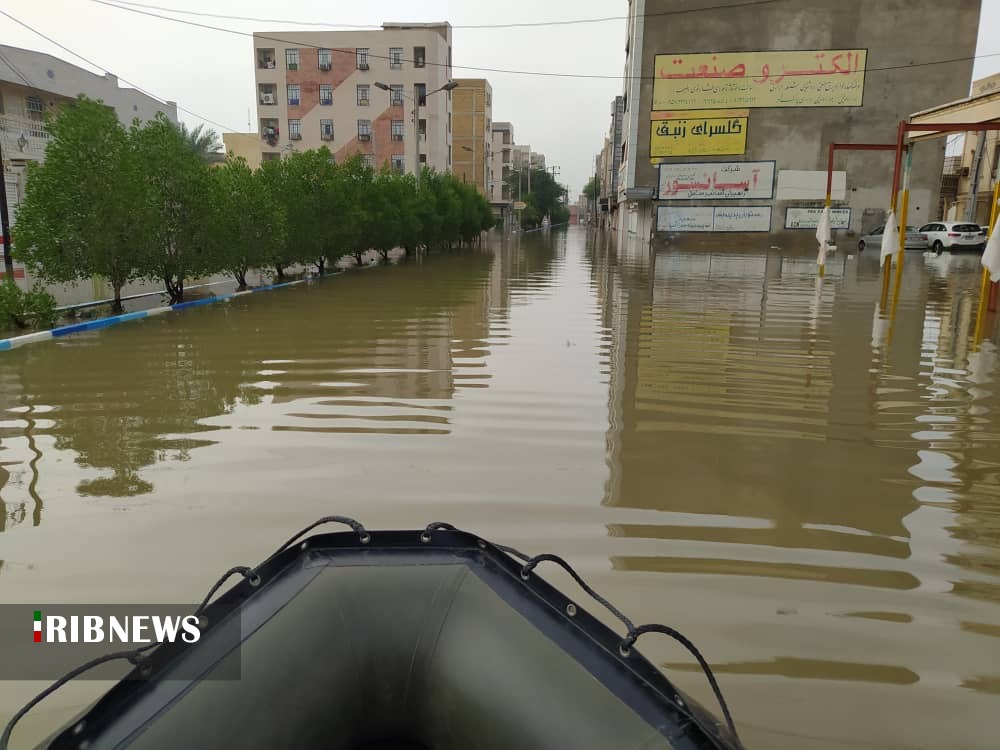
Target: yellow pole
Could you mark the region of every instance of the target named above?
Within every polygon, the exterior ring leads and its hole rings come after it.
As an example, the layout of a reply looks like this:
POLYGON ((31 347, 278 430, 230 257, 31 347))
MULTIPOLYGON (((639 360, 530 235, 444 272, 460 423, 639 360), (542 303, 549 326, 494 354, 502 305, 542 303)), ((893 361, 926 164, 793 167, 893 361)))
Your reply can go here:
MULTIPOLYGON (((974 334, 973 348, 977 351, 983 339, 990 286, 990 272, 984 267, 982 273, 980 289, 980 295, 974 334)), ((994 188, 991 210, 989 238, 996 231, 998 218, 1000 211, 1000 181, 999 179, 994 188)))

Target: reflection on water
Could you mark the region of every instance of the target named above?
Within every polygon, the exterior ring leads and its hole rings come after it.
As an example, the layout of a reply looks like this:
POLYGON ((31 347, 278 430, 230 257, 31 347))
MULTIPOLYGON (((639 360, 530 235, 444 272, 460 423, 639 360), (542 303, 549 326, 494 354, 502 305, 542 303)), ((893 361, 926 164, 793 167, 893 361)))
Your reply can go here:
MULTIPOLYGON (((878 258, 838 256, 818 281, 813 259, 766 252, 653 250, 574 230, 499 240, 485 249, 431 257, 6 353, 0 361, 0 592, 5 601, 133 597, 194 602, 219 569, 260 559, 276 541, 324 513, 356 514, 372 526, 407 526, 445 519, 530 550, 562 553, 638 621, 666 621, 692 636, 716 665, 750 747, 991 747, 986 727, 1000 709, 997 670, 983 663, 1000 638, 1000 371, 996 333, 978 350, 971 341, 978 281, 977 257, 908 255, 896 318, 880 316, 878 258)), ((641 648, 708 705, 710 694, 690 663, 651 636, 641 648)), ((26 695, 17 686, 0 692, 0 714, 26 695)))

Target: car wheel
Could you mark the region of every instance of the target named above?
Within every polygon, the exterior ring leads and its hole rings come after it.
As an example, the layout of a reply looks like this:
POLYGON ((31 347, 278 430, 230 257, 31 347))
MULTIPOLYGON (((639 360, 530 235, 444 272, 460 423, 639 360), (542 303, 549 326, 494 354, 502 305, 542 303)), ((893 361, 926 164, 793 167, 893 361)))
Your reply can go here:
POLYGON ((942 242, 940 240, 936 240, 932 245, 932 249, 939 255, 941 254, 944 247, 942 242))
POLYGON ((860 240, 858 244, 858 250, 859 252, 863 252, 866 248, 866 244, 864 240, 860 240))

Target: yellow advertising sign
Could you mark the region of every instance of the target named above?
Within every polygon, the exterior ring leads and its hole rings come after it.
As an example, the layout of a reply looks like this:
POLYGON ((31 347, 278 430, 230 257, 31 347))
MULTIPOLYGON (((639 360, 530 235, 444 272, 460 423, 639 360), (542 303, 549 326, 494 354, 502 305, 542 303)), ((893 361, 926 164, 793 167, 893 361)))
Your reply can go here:
POLYGON ((650 157, 698 156, 715 155, 741 155, 745 153, 747 133, 749 119, 746 110, 735 113, 721 113, 714 111, 664 112, 665 118, 653 120, 651 124, 650 157))
POLYGON ((663 54, 655 57, 652 110, 685 110, 698 109, 800 107, 861 107, 863 99, 867 50, 776 51, 706 54, 663 54))

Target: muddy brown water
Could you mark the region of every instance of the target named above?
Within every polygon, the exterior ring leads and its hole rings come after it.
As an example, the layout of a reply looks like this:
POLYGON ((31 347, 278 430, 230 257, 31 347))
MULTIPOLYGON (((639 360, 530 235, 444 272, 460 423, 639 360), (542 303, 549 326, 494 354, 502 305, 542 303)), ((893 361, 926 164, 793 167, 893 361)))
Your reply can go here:
MULTIPOLYGON (((415 527, 441 519, 527 551, 560 553, 637 622, 667 622, 693 638, 716 668, 748 747, 773 748, 996 748, 1000 711, 1000 367, 995 334, 977 351, 972 343, 979 258, 909 253, 895 322, 879 319, 877 257, 837 255, 820 283, 810 257, 783 252, 653 250, 574 229, 492 241, 484 250, 445 254, 0 353, 0 602, 196 602, 223 569, 260 560, 291 533, 325 513, 354 515, 370 527, 415 527)), ((80 682, 53 697, 24 724, 22 746, 63 721, 107 685, 80 682)), ((680 684, 715 711, 709 690, 685 651, 649 635, 639 647, 680 684)), ((0 682, 0 718, 5 718, 42 685, 0 682)))

